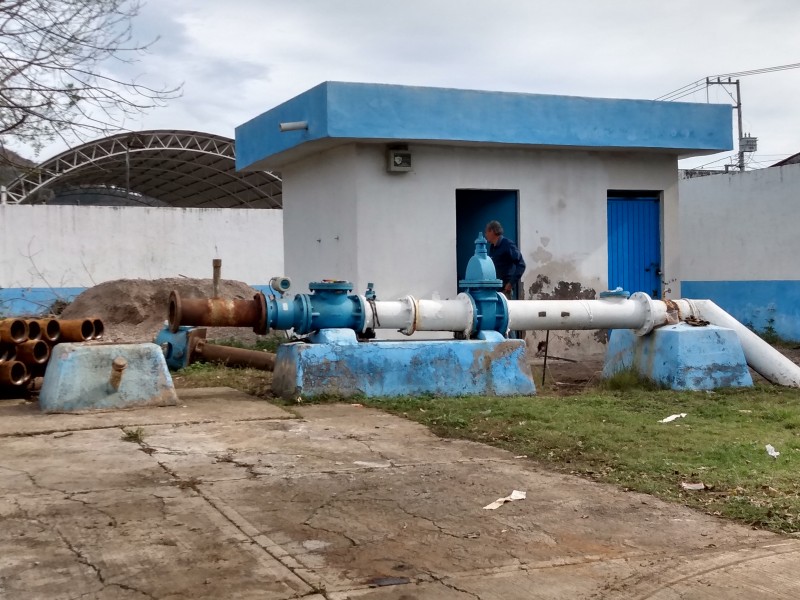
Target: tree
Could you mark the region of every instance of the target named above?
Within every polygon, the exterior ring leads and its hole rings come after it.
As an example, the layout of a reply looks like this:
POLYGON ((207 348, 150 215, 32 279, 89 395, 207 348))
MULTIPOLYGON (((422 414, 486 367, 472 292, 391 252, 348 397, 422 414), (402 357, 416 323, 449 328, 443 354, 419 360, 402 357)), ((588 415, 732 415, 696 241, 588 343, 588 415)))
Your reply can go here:
POLYGON ((180 94, 180 87, 154 88, 134 80, 116 77, 106 66, 111 61, 130 63, 151 45, 134 41, 131 24, 141 9, 141 0, 0 0, 0 141, 13 137, 37 150, 57 137, 64 139, 97 137, 121 129, 125 118, 162 104, 180 94))

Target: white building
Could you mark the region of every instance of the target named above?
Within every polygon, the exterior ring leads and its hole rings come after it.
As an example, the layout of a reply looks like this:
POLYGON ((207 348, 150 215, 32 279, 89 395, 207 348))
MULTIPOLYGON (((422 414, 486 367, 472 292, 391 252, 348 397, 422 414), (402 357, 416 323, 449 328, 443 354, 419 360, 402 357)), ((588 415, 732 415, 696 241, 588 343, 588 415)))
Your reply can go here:
MULTIPOLYGON (((502 221, 508 237, 517 242, 528 265, 523 281, 525 297, 593 298, 597 292, 618 286, 655 295, 680 295, 680 259, 677 158, 731 149, 730 106, 655 102, 330 82, 318 86, 245 123, 236 129, 237 165, 238 169, 279 171, 283 180, 285 272, 295 281, 295 291, 304 291, 308 282, 328 278, 351 280, 360 292, 373 281, 380 298, 391 299, 405 295, 454 297, 476 237, 490 218, 502 221)), ((561 342, 587 350, 598 348, 582 342, 591 338, 563 332, 561 342)))

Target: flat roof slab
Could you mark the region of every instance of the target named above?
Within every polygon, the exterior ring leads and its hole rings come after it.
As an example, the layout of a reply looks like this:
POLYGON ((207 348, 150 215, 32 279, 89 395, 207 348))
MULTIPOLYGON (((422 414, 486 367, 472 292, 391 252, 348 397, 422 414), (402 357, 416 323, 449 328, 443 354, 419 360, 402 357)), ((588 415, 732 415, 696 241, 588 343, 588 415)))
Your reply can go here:
POLYGON ((360 83, 325 82, 269 110, 236 128, 237 169, 246 171, 278 168, 326 148, 349 142, 420 142, 436 144, 558 148, 600 150, 643 150, 664 152, 680 156, 702 155, 731 150, 733 146, 731 110, 729 105, 581 97, 360 83), (307 129, 280 132, 280 123, 307 122, 307 129))

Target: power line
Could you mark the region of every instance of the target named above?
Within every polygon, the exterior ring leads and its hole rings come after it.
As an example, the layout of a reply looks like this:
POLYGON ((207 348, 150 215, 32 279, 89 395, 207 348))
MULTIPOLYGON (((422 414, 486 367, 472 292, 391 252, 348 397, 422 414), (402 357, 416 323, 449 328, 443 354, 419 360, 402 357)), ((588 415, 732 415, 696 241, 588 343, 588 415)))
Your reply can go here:
POLYGON ((748 76, 800 68, 800 63, 794 63, 790 64, 774 66, 737 72, 714 75, 712 75, 685 85, 659 97, 655 100, 666 101, 673 101, 695 92, 701 88, 706 86, 706 82, 710 79, 721 78, 731 78, 748 76))

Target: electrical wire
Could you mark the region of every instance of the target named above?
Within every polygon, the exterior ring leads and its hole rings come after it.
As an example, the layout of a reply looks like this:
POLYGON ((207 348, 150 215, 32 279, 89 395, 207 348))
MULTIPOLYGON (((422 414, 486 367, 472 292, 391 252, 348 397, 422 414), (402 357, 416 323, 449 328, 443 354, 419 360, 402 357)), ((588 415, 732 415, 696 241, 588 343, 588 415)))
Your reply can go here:
POLYGON ((708 87, 707 82, 712 79, 716 79, 742 77, 761 74, 800 68, 800 63, 794 63, 790 64, 774 66, 737 72, 727 73, 709 76, 703 79, 698 80, 683 86, 654 99, 660 101, 674 101, 697 91, 703 87, 708 87))

